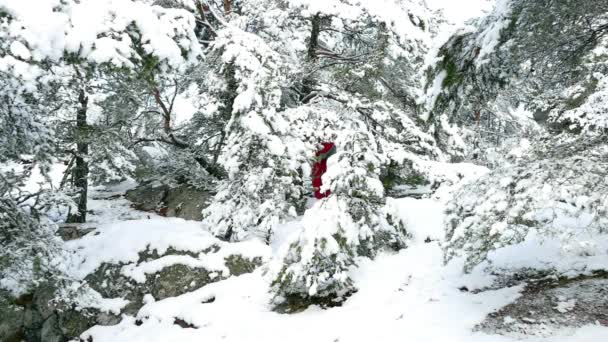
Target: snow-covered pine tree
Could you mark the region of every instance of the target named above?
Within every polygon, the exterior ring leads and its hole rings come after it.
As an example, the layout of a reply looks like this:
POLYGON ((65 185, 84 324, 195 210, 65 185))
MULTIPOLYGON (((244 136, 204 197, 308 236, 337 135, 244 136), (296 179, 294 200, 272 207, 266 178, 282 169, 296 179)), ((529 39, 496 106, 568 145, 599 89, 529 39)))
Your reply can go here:
MULTIPOLYGON (((592 258, 604 254, 597 246, 608 237, 606 215, 608 208, 605 185, 608 144, 606 138, 605 74, 608 58, 607 52, 608 18, 605 11, 596 12, 593 8, 600 3, 583 1, 574 6, 568 1, 509 1, 509 7, 513 15, 504 35, 512 43, 489 53, 484 58, 492 61, 505 54, 511 57, 504 66, 505 70, 523 68, 521 73, 503 73, 510 77, 503 90, 509 97, 514 85, 522 85, 518 90, 527 105, 536 110, 537 120, 548 120, 549 132, 534 140, 527 151, 473 183, 459 190, 447 208, 446 230, 447 234, 446 261, 458 256, 466 257, 465 270, 470 270, 480 264, 491 267, 492 254, 503 248, 524 243, 540 246, 548 241, 557 242, 564 260, 592 258), (535 28, 531 35, 530 26, 535 28)), ((551 260, 538 267, 550 272, 559 271, 583 272, 582 269, 559 270, 559 261, 551 260)))
POLYGON ((36 210, 46 208, 45 192, 36 190, 24 189, 25 181, 37 167, 43 175, 47 174, 55 149, 55 137, 51 128, 51 122, 47 104, 54 93, 50 78, 46 76, 43 68, 31 62, 32 55, 26 44, 15 39, 17 23, 4 6, 0 6, 0 87, 0 162, 3 166, 0 171, 0 289, 7 290, 12 295, 17 296, 28 291, 55 269, 52 261, 58 254, 59 246, 52 227, 40 221, 36 210))
POLYGON ((568 88, 576 93, 575 87, 588 89, 595 84, 591 75, 600 71, 596 65, 584 62, 586 57, 607 34, 606 17, 607 3, 594 1, 578 1, 575 6, 570 0, 549 1, 499 0, 489 15, 480 19, 472 26, 457 32, 439 50, 437 63, 428 72, 426 101, 431 122, 437 122, 445 113, 450 121, 467 130, 467 145, 478 147, 469 150, 482 159, 502 142, 537 135, 538 131, 533 120, 544 122, 553 111, 576 102, 564 95, 568 88))
POLYGON ((349 267, 354 266, 359 257, 375 257, 378 252, 384 250, 397 250, 406 246, 408 236, 405 225, 400 219, 392 199, 387 197, 385 179, 387 169, 397 165, 407 174, 406 170, 423 173, 424 162, 433 157, 440 158, 442 154, 435 146, 432 137, 425 133, 410 120, 406 113, 383 101, 367 103, 364 99, 336 91, 339 95, 331 99, 320 96, 304 106, 288 110, 290 119, 297 121, 290 125, 302 128, 300 132, 302 139, 312 142, 319 141, 334 141, 338 152, 328 160, 328 172, 323 177, 324 188, 331 190, 331 196, 315 203, 313 207, 305 212, 302 220, 303 232, 287 244, 271 267, 275 303, 280 310, 295 310, 312 303, 334 306, 356 290, 348 275, 349 267), (324 127, 320 131, 314 127, 324 127))
MULTIPOLYGON (((45 177, 52 152, 63 152, 56 135, 62 130, 52 130, 57 119, 69 114, 72 118, 76 107, 69 107, 70 100, 59 96, 64 89, 69 89, 75 67, 85 66, 102 71, 113 71, 137 68, 144 61, 154 60, 154 67, 161 70, 180 69, 197 60, 200 50, 194 31, 194 18, 183 10, 168 10, 138 2, 105 0, 107 1, 40 1, 34 9, 28 3, 4 2, 0 5, 0 68, 0 85, 3 89, 0 117, 2 162, 26 160, 33 165, 18 175, 2 168, 0 190, 2 205, 0 213, 3 223, 1 245, 1 275, 7 282, 0 285, 16 294, 30 289, 39 279, 38 274, 54 274, 52 258, 59 256, 53 226, 46 215, 52 205, 67 205, 59 192, 49 192, 47 187, 33 193, 23 188, 23 181, 35 165, 45 177), (15 272, 14 267, 19 267, 24 273, 15 272)), ((78 92, 69 96, 79 98, 82 110, 88 97, 86 84, 79 83, 78 92)), ((88 124, 86 118, 79 117, 84 129, 88 124)))
MULTIPOLYGON (((457 192, 447 208, 446 227, 447 237, 446 262, 457 256, 466 257, 465 270, 469 271, 488 259, 488 254, 505 247, 522 243, 537 244, 557 239, 561 246, 563 258, 584 258, 602 254, 595 245, 608 237, 607 226, 608 200, 605 180, 608 154, 608 144, 605 136, 595 135, 549 137, 532 152, 512 165, 499 168, 457 192)), ((554 264, 548 263, 543 271, 552 271, 554 264)), ((492 263, 483 265, 492 267, 492 263)))
POLYGON ((230 117, 225 129, 225 144, 218 160, 227 172, 227 178, 220 181, 214 202, 204 210, 204 223, 211 227, 217 235, 228 240, 240 240, 253 236, 268 240, 274 226, 296 215, 295 203, 302 197, 302 181, 298 169, 303 160, 298 151, 302 149, 296 141, 294 147, 289 140, 289 128, 285 113, 279 110, 281 97, 281 84, 285 81, 281 57, 267 46, 265 42, 257 36, 243 31, 235 27, 228 26, 220 31, 211 45, 217 55, 213 60, 217 62, 215 79, 222 80, 223 73, 228 73, 227 81, 220 83, 215 95, 220 106, 231 106, 230 117), (237 92, 230 103, 224 102, 227 90, 237 92), (235 83, 231 84, 232 77, 235 83))

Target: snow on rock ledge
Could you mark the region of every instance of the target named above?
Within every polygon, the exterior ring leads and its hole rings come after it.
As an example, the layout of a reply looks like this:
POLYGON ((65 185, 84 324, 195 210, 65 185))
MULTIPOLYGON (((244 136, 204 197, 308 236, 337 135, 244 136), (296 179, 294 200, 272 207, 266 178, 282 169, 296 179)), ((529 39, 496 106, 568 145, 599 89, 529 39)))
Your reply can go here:
POLYGON ((144 297, 151 296, 156 299, 178 296, 184 293, 195 290, 213 282, 251 272, 270 257, 270 248, 259 241, 248 241, 237 243, 226 243, 215 238, 197 222, 173 218, 156 218, 148 220, 138 220, 119 222, 101 226, 95 232, 77 240, 67 242, 66 247, 71 253, 69 272, 75 278, 85 280, 91 288, 100 293, 103 298, 122 298, 130 301, 120 313, 135 314, 143 304, 144 297))

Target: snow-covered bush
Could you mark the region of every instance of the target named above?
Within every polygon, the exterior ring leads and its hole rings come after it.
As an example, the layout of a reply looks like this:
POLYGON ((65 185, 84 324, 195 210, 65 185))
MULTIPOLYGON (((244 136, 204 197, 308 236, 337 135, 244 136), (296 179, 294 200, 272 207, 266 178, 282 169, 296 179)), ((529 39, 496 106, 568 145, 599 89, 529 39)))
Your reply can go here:
POLYGON ((369 133, 355 131, 350 134, 344 134, 336 140, 337 154, 329 158, 328 173, 323 176, 324 188, 331 189, 332 195, 316 203, 311 209, 307 210, 301 222, 304 228, 303 232, 287 245, 281 256, 282 260, 273 284, 273 290, 276 294, 275 304, 313 298, 330 299, 336 303, 355 290, 348 273, 349 267, 356 265, 356 257, 363 256, 373 258, 379 250, 386 249, 397 250, 406 246, 407 234, 404 224, 396 213, 391 199, 385 198, 383 185, 379 178, 382 164, 377 144, 369 133))
POLYGON ((588 69, 587 73, 582 75, 578 81, 561 92, 553 105, 548 109, 548 121, 556 128, 572 132, 593 132, 606 133, 608 129, 608 76, 608 36, 604 33, 608 31, 608 15, 604 19, 604 30, 603 38, 598 37, 594 49, 589 52, 581 62, 588 69))
POLYGON ((0 197, 0 250, 0 289, 7 289, 15 296, 26 293, 40 283, 48 281, 56 276, 58 272, 57 267, 58 258, 61 254, 61 240, 54 235, 54 225, 41 223, 17 205, 14 201, 7 197, 0 197))
POLYGON ((593 255, 595 239, 608 234, 608 172, 608 144, 605 136, 560 137, 547 139, 529 155, 519 160, 517 164, 499 168, 459 190, 447 207, 446 228, 446 261, 458 256, 466 257, 465 269, 469 270, 488 258, 488 254, 504 247, 521 243, 531 238, 548 239, 560 239, 564 256, 581 255, 593 255), (581 249, 575 246, 588 246, 581 249))

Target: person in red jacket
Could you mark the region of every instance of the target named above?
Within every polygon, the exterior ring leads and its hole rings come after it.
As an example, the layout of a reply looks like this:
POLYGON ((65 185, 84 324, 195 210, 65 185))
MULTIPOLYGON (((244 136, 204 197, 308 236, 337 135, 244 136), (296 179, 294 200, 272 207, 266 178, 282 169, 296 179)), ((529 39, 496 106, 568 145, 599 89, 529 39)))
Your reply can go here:
POLYGON ((335 154, 336 150, 335 144, 331 142, 321 142, 322 148, 316 152, 316 161, 313 166, 312 171, 312 182, 314 193, 315 198, 320 199, 324 198, 330 195, 330 191, 321 192, 322 181, 321 178, 323 174, 327 171, 327 160, 329 156, 335 154))

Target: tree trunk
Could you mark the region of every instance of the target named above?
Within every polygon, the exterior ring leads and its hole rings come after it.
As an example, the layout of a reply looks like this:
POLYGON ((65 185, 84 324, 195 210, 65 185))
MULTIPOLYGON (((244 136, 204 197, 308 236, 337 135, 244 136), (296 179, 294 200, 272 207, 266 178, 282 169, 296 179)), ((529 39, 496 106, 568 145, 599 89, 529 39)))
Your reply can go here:
MULTIPOLYGON (((152 92, 154 97, 157 104, 160 106, 163 113, 164 125, 164 130, 166 134, 170 135, 172 130, 171 127, 171 113, 170 109, 166 106, 161 97, 160 91, 159 91, 158 87, 154 86, 153 85, 152 92)), ((177 93, 177 88, 176 91, 177 93)))
MULTIPOLYGON (((316 14, 311 20, 312 25, 311 30, 311 34, 308 46, 307 58, 312 67, 316 63, 318 59, 317 53, 321 19, 320 15, 316 14)), ((315 81, 312 71, 302 80, 302 88, 300 94, 300 100, 304 103, 308 102, 313 97, 309 96, 314 90, 316 83, 316 79, 315 81)))
POLYGON ((73 171, 73 181, 74 185, 78 190, 78 197, 76 201, 77 205, 77 213, 68 213, 67 223, 82 223, 86 222, 88 182, 88 165, 85 159, 88 153, 87 111, 88 99, 83 89, 80 90, 79 99, 80 107, 77 112, 76 125, 77 148, 77 152, 75 160, 76 165, 73 171))
POLYGON ((225 15, 228 16, 230 15, 231 11, 231 0, 224 0, 223 2, 225 15))
POLYGON ((312 62, 317 60, 317 55, 316 51, 318 48, 318 44, 320 29, 321 18, 319 14, 316 14, 311 20, 312 24, 311 31, 311 35, 308 48, 307 55, 308 59, 312 62))

